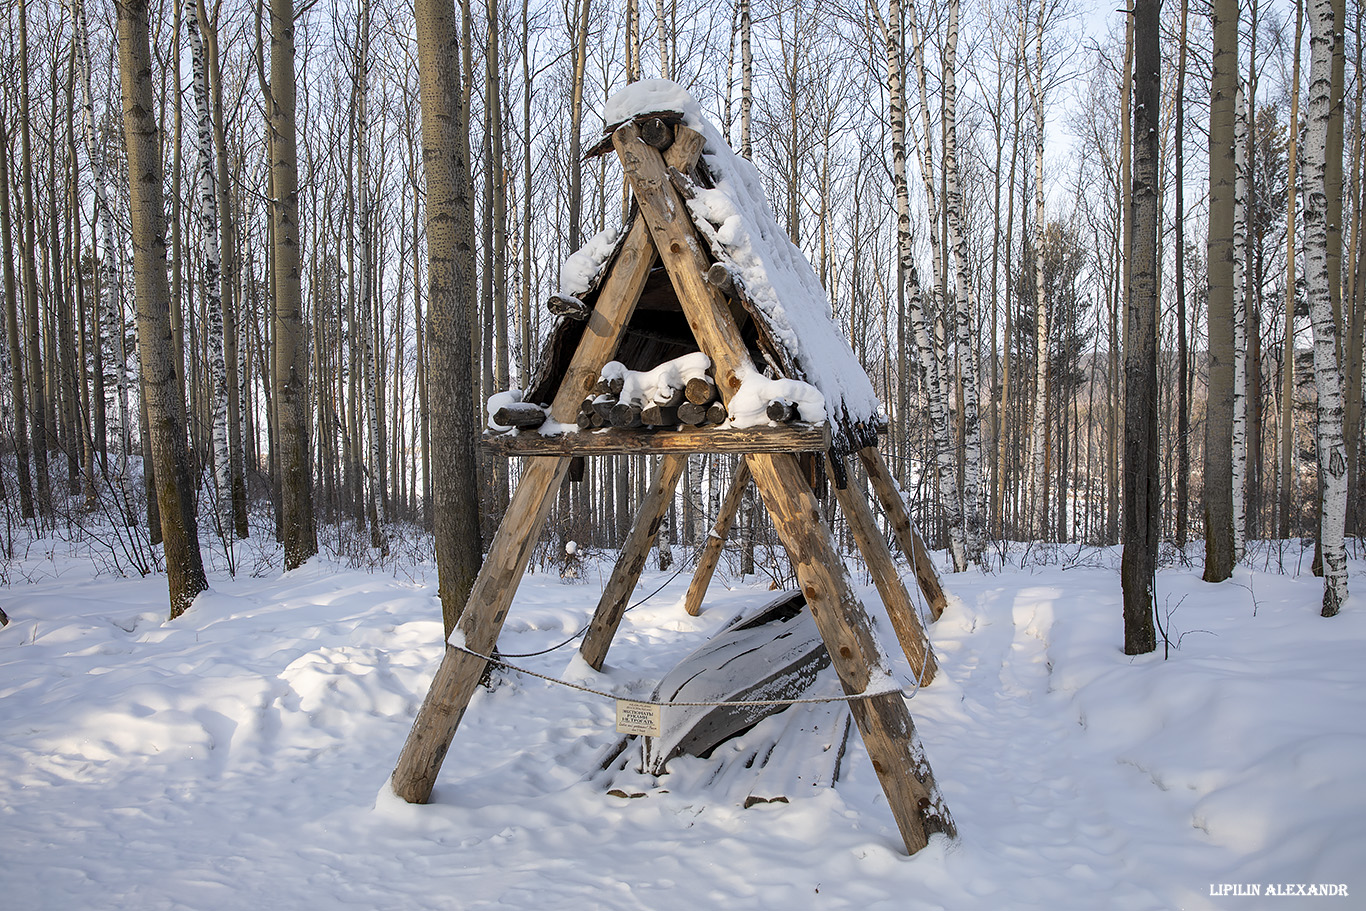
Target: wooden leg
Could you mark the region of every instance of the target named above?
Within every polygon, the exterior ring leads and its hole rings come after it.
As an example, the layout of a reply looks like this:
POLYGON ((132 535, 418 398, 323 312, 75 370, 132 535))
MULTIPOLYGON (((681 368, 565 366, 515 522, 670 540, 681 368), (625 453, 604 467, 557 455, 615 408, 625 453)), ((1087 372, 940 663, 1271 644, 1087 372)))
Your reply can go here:
POLYGON ((685 610, 694 617, 700 614, 700 606, 718 563, 730 528, 751 477, 747 462, 741 459, 734 478, 721 506, 713 528, 706 541, 685 599, 685 610))
MULTIPOLYGON (((537 458, 529 461, 469 597, 451 640, 485 656, 494 647, 528 560, 568 466, 569 458, 537 458)), ((411 804, 427 802, 452 739, 488 662, 448 645, 442 660, 399 757, 390 782, 396 794, 411 804)))
MULTIPOLYGON (((815 498, 792 454, 754 454, 747 457, 757 485, 787 551, 807 601, 846 693, 853 694, 879 689, 890 682, 886 669, 886 656, 876 638, 867 611, 856 595, 815 498)), ((938 788, 900 692, 891 692, 850 702, 852 712, 909 853, 920 851, 934 832, 956 837, 956 828, 938 788)))
POLYGON ((869 476, 870 485, 891 525, 902 551, 911 561, 922 593, 926 599, 932 619, 938 619, 946 608, 947 601, 943 588, 928 552, 912 521, 884 458, 876 447, 867 447, 857 452, 869 476))
POLYGON ((638 581, 687 460, 687 454, 662 456, 657 466, 652 482, 639 508, 638 514, 603 593, 580 650, 585 661, 596 670, 601 670, 607 652, 614 637, 630 596, 638 581))
POLYGON ((917 613, 863 493, 851 483, 844 488, 835 487, 837 498, 879 592, 899 642, 920 685, 928 685, 933 679, 937 670, 937 663, 917 613))

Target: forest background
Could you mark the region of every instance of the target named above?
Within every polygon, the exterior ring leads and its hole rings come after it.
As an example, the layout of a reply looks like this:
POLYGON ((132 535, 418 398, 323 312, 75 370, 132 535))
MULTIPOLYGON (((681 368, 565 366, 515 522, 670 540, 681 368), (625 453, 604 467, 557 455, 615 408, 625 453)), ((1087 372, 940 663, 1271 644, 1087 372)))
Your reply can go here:
MULTIPOLYGON (((662 76, 686 86, 736 148, 757 165, 780 223, 809 257, 888 412, 884 449, 932 546, 949 549, 954 566, 991 565, 1008 541, 1119 543, 1124 512, 1126 328, 1133 297, 1134 165, 1134 75, 1147 73, 1135 14, 1051 1, 951 4, 794 2, 460 3, 451 48, 458 153, 452 302, 436 299, 419 62, 423 3, 65 3, 25 0, 5 6, 0 58, 0 253, 4 268, 3 414, 5 546, 53 533, 93 541, 123 571, 171 570, 173 616, 203 587, 199 524, 235 572, 234 541, 257 529, 279 540, 284 567, 298 566, 321 545, 360 563, 387 559, 392 541, 418 526, 462 538, 474 567, 515 486, 517 466, 473 450, 486 398, 529 383, 550 320, 541 303, 557 289, 564 259, 593 234, 618 226, 628 203, 613 156, 582 160, 609 96, 634 79, 662 76), (480 534, 441 501, 442 469, 468 459, 480 534), (160 237, 165 246, 164 300, 134 257, 160 237), (145 221, 154 184, 165 224, 145 221), (181 462, 157 458, 180 439, 181 462)), ((1154 400, 1159 560, 1191 560, 1187 542, 1207 538, 1207 579, 1249 539, 1320 538, 1320 504, 1341 523, 1324 536, 1330 591, 1344 534, 1359 535, 1363 323, 1361 2, 1161 4, 1156 33, 1154 400), (1324 444, 1325 410, 1336 387, 1339 442, 1324 444)), ((582 482, 565 486, 543 547, 612 547, 626 534, 648 479, 644 457, 594 458, 582 482)), ((730 456, 691 459, 660 540, 661 558, 702 541, 735 466, 730 456)), ((788 573, 760 509, 746 508, 737 527, 743 572, 788 573)))

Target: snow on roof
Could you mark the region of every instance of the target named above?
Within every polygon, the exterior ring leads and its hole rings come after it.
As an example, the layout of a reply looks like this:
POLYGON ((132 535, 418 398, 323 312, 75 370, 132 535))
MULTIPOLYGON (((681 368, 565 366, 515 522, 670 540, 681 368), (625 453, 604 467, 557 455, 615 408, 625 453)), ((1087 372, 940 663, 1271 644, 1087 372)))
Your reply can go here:
MULTIPOLYGON (((752 164, 735 153, 685 88, 665 79, 640 80, 615 93, 607 102, 603 113, 609 130, 626 121, 647 114, 673 112, 682 116, 684 124, 704 135, 703 157, 714 187, 697 186, 687 204, 694 223, 718 261, 730 267, 750 311, 763 326, 781 362, 776 365, 786 376, 814 385, 825 398, 826 410, 833 424, 835 449, 847 451, 876 443, 874 428, 883 422, 881 408, 871 382, 834 318, 831 303, 808 259, 780 227, 764 193, 762 179, 752 164)), ((566 261, 563 292, 578 296, 603 273, 620 235, 604 231, 566 261)))

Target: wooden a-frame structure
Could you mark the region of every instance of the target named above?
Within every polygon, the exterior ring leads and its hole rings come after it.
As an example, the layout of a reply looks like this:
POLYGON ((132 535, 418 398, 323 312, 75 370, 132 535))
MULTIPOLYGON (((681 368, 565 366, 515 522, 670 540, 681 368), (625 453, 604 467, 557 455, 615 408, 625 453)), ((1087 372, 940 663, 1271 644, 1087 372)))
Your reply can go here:
MULTIPOLYGON (((851 710, 908 851, 915 854, 933 833, 957 834, 901 694, 891 682, 886 659, 867 611, 855 591, 797 454, 828 452, 837 495, 913 670, 924 684, 935 674, 934 656, 864 494, 845 484, 844 454, 831 448, 829 426, 795 425, 750 429, 711 428, 657 433, 618 429, 545 436, 533 432, 500 437, 492 448, 529 458, 452 637, 449 643, 392 774, 392 790, 410 803, 428 800, 445 754, 488 662, 479 656, 492 654, 519 582, 561 483, 576 457, 606 453, 656 453, 662 457, 580 651, 599 670, 690 452, 736 452, 745 455, 690 588, 686 606, 695 613, 711 576, 726 528, 749 476, 760 491, 846 694, 876 693, 850 702, 851 710)), ((746 312, 706 278, 713 262, 684 201, 702 154, 704 137, 677 121, 640 115, 610 132, 635 202, 632 220, 611 257, 570 358, 557 375, 548 417, 559 424, 573 423, 583 401, 617 352, 656 264, 661 264, 697 347, 711 359, 716 387, 726 405, 756 368, 739 324, 746 312)), ((877 446, 865 444, 855 450, 937 617, 943 606, 943 593, 877 446)))

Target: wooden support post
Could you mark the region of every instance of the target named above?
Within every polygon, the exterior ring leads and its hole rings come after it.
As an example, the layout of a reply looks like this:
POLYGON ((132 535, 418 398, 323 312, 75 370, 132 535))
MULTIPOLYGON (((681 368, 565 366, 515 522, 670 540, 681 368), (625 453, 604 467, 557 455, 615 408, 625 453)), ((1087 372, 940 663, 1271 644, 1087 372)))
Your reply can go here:
MULTIPOLYGON (((846 693, 860 693, 883 687, 891 679, 873 679, 874 668, 886 668, 885 656, 873 633, 871 620, 856 594, 815 498, 792 453, 746 455, 755 481, 777 529, 846 693)), ((710 266, 660 154, 640 140, 638 130, 629 122, 614 133, 613 141, 650 232, 701 349, 712 358, 718 390, 726 405, 742 383, 741 376, 754 369, 736 323, 721 293, 702 278, 710 266)), ((921 850, 936 831, 954 837, 956 828, 939 791, 901 694, 895 691, 851 702, 851 709, 909 853, 921 850)), ((681 127, 676 132, 678 142, 692 131, 681 127)))
POLYGON ((730 528, 751 477, 747 462, 741 459, 730 487, 722 503, 713 528, 708 536, 699 559, 698 565, 685 598, 685 610, 694 617, 700 614, 700 606, 720 558, 730 528))
MULTIPOLYGON (((568 458, 536 459, 527 466, 471 592, 451 639, 480 654, 488 655, 496 643, 511 602, 568 465, 568 458)), ((448 747, 488 662, 448 645, 398 760, 390 782, 395 793, 409 803, 425 803, 429 798, 448 747)))
POLYGON ((947 599, 930 556, 908 512, 884 457, 876 447, 866 447, 857 452, 868 474, 870 485, 891 525, 902 551, 912 563, 920 589, 927 602, 932 619, 938 620, 947 605, 947 599))
POLYGON ((605 587, 580 650, 582 657, 594 669, 600 671, 629 600, 647 560, 679 479, 687 462, 687 455, 667 455, 660 458, 649 488, 639 507, 636 519, 605 587))
MULTIPOLYGON (((856 595, 815 497, 792 454, 747 456, 764 501, 787 552, 845 692, 852 694, 880 688, 892 682, 883 674, 887 659, 873 632, 871 618, 856 595)), ((935 832, 956 838, 956 827, 944 801, 902 695, 896 691, 850 702, 850 708, 909 854, 922 849, 935 832)))
MULTIPOLYGON (((453 637, 475 653, 487 654, 494 646, 530 554, 571 460, 563 457, 533 459, 526 468, 475 583, 453 637)), ((551 419, 563 423, 573 422, 582 401, 616 351, 656 257, 650 233, 637 216, 599 292, 598 300, 551 406, 551 419)), ((442 762, 487 662, 448 645, 391 777, 393 792, 411 804, 428 801, 442 762)), ((701 152, 703 137, 687 130, 688 135, 676 140, 666 152, 670 167, 690 172, 701 152)))
POLYGON ((851 483, 842 488, 835 485, 836 496, 884 604, 896 635, 913 673, 921 686, 929 685, 937 671, 937 663, 916 610, 863 492, 851 483))

